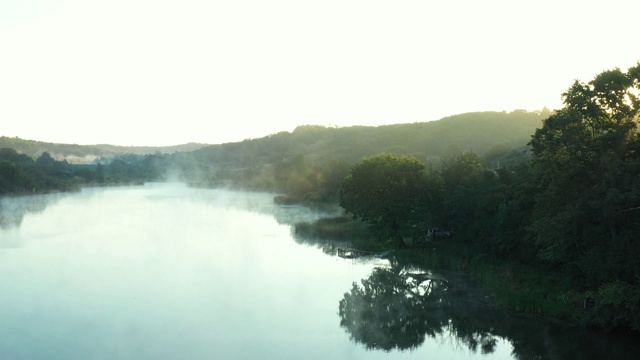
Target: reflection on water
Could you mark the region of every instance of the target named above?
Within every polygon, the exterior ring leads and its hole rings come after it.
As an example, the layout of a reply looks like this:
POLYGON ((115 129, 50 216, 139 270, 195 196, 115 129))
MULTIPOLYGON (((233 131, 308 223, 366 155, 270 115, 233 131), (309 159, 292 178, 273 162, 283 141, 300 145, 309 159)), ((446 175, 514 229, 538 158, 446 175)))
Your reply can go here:
POLYGON ((512 346, 512 356, 517 359, 637 359, 640 351, 633 338, 600 333, 596 331, 509 314, 497 308, 481 290, 467 279, 457 274, 448 274, 447 279, 429 272, 395 266, 374 268, 369 277, 362 280, 360 285, 355 282, 339 303, 340 326, 347 331, 352 341, 363 344, 367 349, 388 351, 396 349, 401 350, 415 349, 421 346, 427 339, 459 348, 467 348, 471 353, 492 354, 498 343, 509 342, 512 346))
POLYGON ((234 191, 223 189, 191 188, 181 184, 173 184, 173 191, 160 193, 151 190, 166 187, 165 183, 148 183, 145 187, 148 192, 145 198, 155 201, 162 201, 173 200, 188 201, 220 207, 256 213, 271 216, 280 224, 291 225, 298 222, 312 222, 323 217, 331 217, 339 214, 343 211, 338 207, 327 206, 322 208, 313 208, 297 205, 279 205, 272 200, 276 195, 272 193, 265 193, 234 191))
POLYGON ((4 198, 0 232, 0 359, 238 359, 409 359, 420 358, 457 359, 540 359, 590 358, 589 354, 610 354, 617 359, 636 358, 634 343, 604 336, 595 337, 588 332, 503 314, 463 278, 392 266, 388 260, 359 258, 347 260, 322 253, 343 244, 322 245, 294 240, 289 225, 333 214, 331 209, 320 212, 300 207, 282 207, 273 203, 273 194, 190 188, 174 184, 148 184, 141 187, 87 189, 73 195, 28 197, 10 204, 4 198), (20 249, 8 249, 12 243, 20 249))
MULTIPOLYGON (((333 256, 337 256, 338 249, 344 248, 348 248, 352 245, 350 242, 338 240, 321 240, 299 236, 293 231, 292 235, 298 244, 303 245, 314 247, 321 250, 324 254, 333 256)), ((369 261, 369 259, 365 259, 365 261, 369 261)))
POLYGON ((64 194, 49 194, 47 195, 39 195, 12 197, 0 197, 0 229, 8 229, 20 226, 26 213, 40 213, 50 204, 58 200, 64 194))
POLYGON ((38 214, 43 212, 47 206, 55 203, 66 194, 47 194, 45 195, 19 196, 17 197, 0 197, 0 249, 4 249, 19 248, 23 246, 23 238, 17 234, 18 229, 21 225, 26 215, 31 214, 38 214))
POLYGON ((143 187, 88 189, 61 198, 38 213, 25 212, 20 226, 0 230, 0 239, 10 238, 22 244, 19 250, 0 248, 0 359, 226 359, 296 359, 308 352, 316 359, 368 358, 364 351, 356 350, 336 325, 335 302, 350 283, 368 274, 372 267, 366 264, 356 266, 339 262, 311 248, 300 246, 293 241, 289 225, 281 223, 322 216, 307 209, 281 208, 274 204, 272 195, 220 190, 193 189, 173 184, 149 184, 143 187))
POLYGON ((448 281, 428 273, 415 270, 411 271, 395 266, 386 268, 378 267, 359 285, 354 283, 351 289, 339 303, 340 324, 347 330, 354 341, 363 344, 370 349, 390 350, 395 349, 405 350, 417 348, 425 341, 425 337, 438 338, 446 337, 466 346, 473 351, 481 350, 484 354, 493 352, 496 341, 490 330, 490 324, 485 325, 480 319, 463 316, 471 309, 475 310, 485 303, 484 298, 473 299, 450 285, 448 281), (481 326, 474 326, 476 319, 481 326))

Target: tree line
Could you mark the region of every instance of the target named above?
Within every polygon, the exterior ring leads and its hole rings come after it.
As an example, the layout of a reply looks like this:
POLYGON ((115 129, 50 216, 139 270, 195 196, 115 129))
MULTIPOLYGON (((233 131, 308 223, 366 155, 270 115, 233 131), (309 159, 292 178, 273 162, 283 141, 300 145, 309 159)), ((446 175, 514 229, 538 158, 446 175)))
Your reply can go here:
POLYGON ((436 227, 452 229, 456 239, 475 252, 506 261, 523 263, 556 271, 557 276, 567 278, 585 299, 594 299, 597 310, 590 321, 607 328, 626 327, 640 332, 640 241, 640 136, 637 128, 640 111, 640 63, 626 71, 616 69, 602 72, 586 83, 577 80, 562 96, 564 107, 548 117, 531 137, 529 160, 512 165, 491 167, 486 160, 472 152, 463 152, 437 167, 427 166, 415 157, 383 154, 367 158, 352 168, 340 190, 340 204, 356 217, 372 225, 383 238, 392 239, 399 246, 419 238, 426 229, 436 227))
POLYGON ((91 164, 71 164, 64 160, 56 160, 46 151, 35 159, 27 155, 18 153, 14 148, 1 148, 0 153, 0 195, 14 195, 60 191, 73 191, 78 190, 80 186, 94 185, 99 186, 139 183, 159 179, 168 163, 162 155, 148 155, 144 156, 128 155, 110 159, 103 159, 91 164))

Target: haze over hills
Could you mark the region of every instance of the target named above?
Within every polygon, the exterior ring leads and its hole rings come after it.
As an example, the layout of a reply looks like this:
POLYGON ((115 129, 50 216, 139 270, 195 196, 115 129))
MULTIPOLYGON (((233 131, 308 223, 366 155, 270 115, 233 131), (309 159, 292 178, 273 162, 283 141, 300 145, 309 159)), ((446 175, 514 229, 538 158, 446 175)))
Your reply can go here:
POLYGON ((218 166, 252 166, 258 164, 276 163, 294 155, 302 155, 309 161, 315 162, 327 159, 334 159, 354 163, 366 156, 371 156, 385 152, 413 156, 423 161, 434 160, 463 151, 472 151, 482 155, 491 149, 524 149, 537 128, 541 127, 543 119, 550 115, 550 111, 532 112, 518 110, 511 112, 482 112, 468 113, 451 116, 435 121, 378 126, 356 126, 341 128, 307 125, 297 127, 293 132, 281 132, 257 139, 249 139, 241 142, 207 146, 193 152, 205 163, 214 163, 218 166))
POLYGON ((53 143, 30 140, 13 137, 0 136, 0 148, 11 148, 22 154, 35 158, 39 157, 45 151, 49 153, 51 157, 59 161, 64 160, 73 164, 83 164, 90 163, 99 158, 112 158, 119 155, 128 154, 144 155, 157 153, 168 154, 178 152, 193 151, 206 146, 206 144, 190 143, 179 145, 159 147, 139 146, 120 146, 105 144, 89 145, 67 144, 53 143))
POLYGON ((221 186, 292 194, 295 199, 334 199, 340 183, 348 174, 351 167, 366 158, 385 153, 413 157, 435 168, 465 152, 474 152, 485 160, 489 168, 497 168, 519 164, 528 160, 529 156, 527 144, 551 111, 546 110, 538 112, 519 110, 511 112, 481 112, 460 114, 435 121, 378 126, 354 126, 341 128, 312 125, 299 126, 291 132, 284 131, 257 139, 247 139, 240 142, 212 145, 187 153, 177 153, 166 158, 168 162, 164 167, 185 181, 203 186, 221 186))
POLYGON ((298 126, 293 132, 284 131, 261 138, 244 140, 240 142, 211 145, 195 143, 161 147, 133 146, 60 144, 0 136, 0 148, 10 148, 35 159, 46 151, 53 158, 75 164, 91 163, 99 158, 112 158, 123 155, 171 154, 181 152, 190 152, 204 164, 208 166, 214 165, 218 168, 234 168, 277 163, 297 155, 303 155, 310 163, 332 159, 354 163, 365 157, 385 152, 414 156, 424 161, 436 160, 461 151, 473 151, 480 154, 490 151, 505 151, 524 148, 535 130, 550 113, 546 108, 541 113, 518 110, 511 112, 479 112, 454 115, 435 121, 378 126, 355 126, 339 128, 311 125, 298 126))

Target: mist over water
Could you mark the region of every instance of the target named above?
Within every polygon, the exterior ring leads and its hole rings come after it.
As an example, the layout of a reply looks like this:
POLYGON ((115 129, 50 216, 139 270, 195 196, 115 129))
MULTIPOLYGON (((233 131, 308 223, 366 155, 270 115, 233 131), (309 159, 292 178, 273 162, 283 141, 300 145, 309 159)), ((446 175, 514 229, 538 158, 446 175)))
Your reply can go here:
MULTIPOLYGON (((134 187, 84 189, 81 193, 2 199, 2 224, 0 234, 0 359, 377 359, 381 358, 514 359, 509 336, 491 334, 491 327, 505 323, 504 317, 483 310, 484 316, 474 316, 472 307, 458 295, 467 292, 448 284, 434 285, 420 271, 394 268, 387 260, 353 261, 327 255, 314 246, 301 245, 293 239, 290 225, 297 221, 310 221, 329 214, 300 207, 284 207, 273 204, 273 194, 190 188, 182 184, 156 184, 134 187), (410 321, 404 327, 388 309, 401 309, 410 321), (477 340, 487 342, 491 351, 471 350, 468 345, 477 340), (409 337, 396 331, 409 328, 418 331, 409 337), (367 308, 376 308, 375 318, 367 319, 367 308), (446 315, 445 310, 461 311, 461 315, 446 315), (447 294, 459 294, 447 300, 447 294)), ((534 359, 542 351, 531 345, 534 359)))
POLYGON ((92 189, 61 197, 41 211, 22 214, 23 219, 10 229, 1 228, 0 237, 22 245, 0 250, 0 359, 160 359, 263 358, 270 351, 279 358, 298 358, 300 347, 321 350, 327 341, 350 342, 337 327, 336 302, 352 281, 367 274, 373 265, 351 265, 323 255, 313 248, 299 246, 291 238, 289 225, 276 221, 275 214, 289 222, 298 218, 308 220, 321 215, 302 209, 276 207, 270 194, 252 194, 219 190, 192 189, 178 184, 151 184, 144 187, 92 189))
POLYGON ((55 194, 48 194, 50 195, 30 196, 8 197, 0 197, 0 229, 7 229, 20 226, 25 215, 29 213, 38 213, 43 211, 47 205, 56 201, 60 197, 65 195, 55 194))

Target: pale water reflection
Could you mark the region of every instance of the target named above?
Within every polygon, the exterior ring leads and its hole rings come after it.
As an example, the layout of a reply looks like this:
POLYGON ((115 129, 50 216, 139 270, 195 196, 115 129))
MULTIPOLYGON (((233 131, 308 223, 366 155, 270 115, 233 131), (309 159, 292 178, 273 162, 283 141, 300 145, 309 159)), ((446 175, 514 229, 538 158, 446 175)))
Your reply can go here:
POLYGON ((47 205, 56 201, 65 194, 49 194, 47 195, 29 196, 7 197, 0 197, 0 229, 8 230, 8 229, 20 226, 25 215, 29 213, 36 213, 41 212, 45 209, 47 205))
MULTIPOLYGON (((486 356, 446 337, 426 338, 414 347, 385 349, 352 340, 353 332, 341 326, 339 303, 353 288, 352 284, 389 269, 387 261, 353 262, 325 255, 315 247, 302 246, 292 239, 290 224, 296 221, 308 221, 326 215, 303 208, 286 208, 275 205, 271 194, 245 193, 222 190, 193 189, 179 184, 148 184, 143 187, 92 189, 57 197, 39 210, 23 212, 19 221, 8 227, 0 227, 0 244, 19 244, 0 248, 0 359, 376 359, 431 358, 454 359, 512 359, 513 345, 503 337, 493 336, 492 351, 486 356)), ((47 198, 39 195, 25 201, 47 198)))

